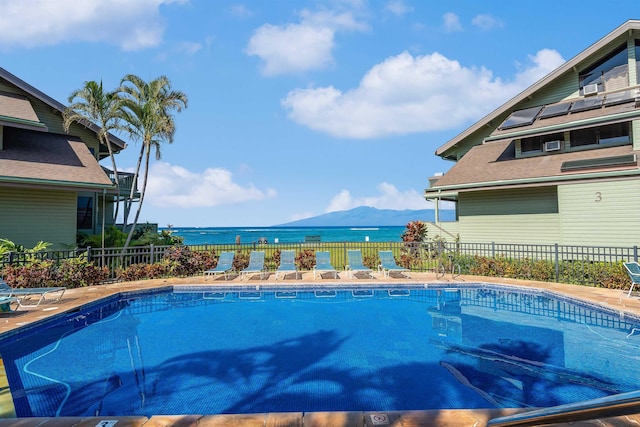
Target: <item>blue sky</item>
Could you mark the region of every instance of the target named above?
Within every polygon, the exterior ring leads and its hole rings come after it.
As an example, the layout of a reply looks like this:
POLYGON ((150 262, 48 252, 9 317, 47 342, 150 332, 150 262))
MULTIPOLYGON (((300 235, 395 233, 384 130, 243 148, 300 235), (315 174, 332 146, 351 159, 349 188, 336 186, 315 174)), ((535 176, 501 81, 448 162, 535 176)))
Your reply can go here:
MULTIPOLYGON (((0 66, 66 105, 69 94, 88 80, 102 80, 106 88, 116 88, 124 74, 132 73, 148 80, 164 74, 189 97, 189 107, 176 115, 177 130, 173 144, 162 146, 162 160, 153 163, 141 220, 165 226, 268 226, 363 205, 384 209, 422 209, 431 207, 421 196, 430 175, 448 170, 453 164, 434 156, 435 149, 627 20, 639 18, 627 14, 637 8, 637 0, 579 1, 539 0, 533 3, 508 1, 348 0, 307 1, 299 0, 249 1, 197 0, 0 0, 0 66)), ((117 158, 119 169, 134 170, 139 144, 121 135, 130 145, 117 158)))

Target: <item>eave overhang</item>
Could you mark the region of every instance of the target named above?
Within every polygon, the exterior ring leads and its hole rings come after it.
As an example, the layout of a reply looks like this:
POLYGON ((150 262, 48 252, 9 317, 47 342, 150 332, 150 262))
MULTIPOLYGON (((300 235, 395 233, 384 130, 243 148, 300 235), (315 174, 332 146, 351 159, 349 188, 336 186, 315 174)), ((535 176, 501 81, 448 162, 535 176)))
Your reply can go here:
POLYGON ((21 119, 13 117, 9 117, 0 115, 0 126, 7 126, 19 128, 44 132, 47 132, 48 130, 47 126, 43 123, 34 121, 21 119))
POLYGON ((47 188, 49 189, 53 187, 60 190, 77 191, 91 191, 114 190, 114 185, 107 185, 99 183, 79 182, 41 179, 0 176, 0 186, 36 188, 47 188))
POLYGON ((425 190, 424 195, 425 199, 431 199, 456 196, 460 191, 474 191, 490 189, 517 188, 522 188, 536 186, 551 185, 555 185, 568 182, 572 182, 598 180, 606 180, 640 176, 640 169, 629 169, 609 171, 603 171, 555 176, 549 176, 533 178, 477 182, 429 188, 425 190))

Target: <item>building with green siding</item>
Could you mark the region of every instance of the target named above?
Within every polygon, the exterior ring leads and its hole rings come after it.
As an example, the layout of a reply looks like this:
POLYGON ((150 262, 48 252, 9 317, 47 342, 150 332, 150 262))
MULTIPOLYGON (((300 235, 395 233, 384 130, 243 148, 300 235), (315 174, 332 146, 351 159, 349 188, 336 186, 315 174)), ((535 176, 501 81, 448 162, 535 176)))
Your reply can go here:
POLYGON ((456 162, 448 172, 430 178, 425 194, 427 200, 453 202, 456 207, 456 222, 436 221, 432 230, 447 240, 458 238, 463 242, 487 242, 611 246, 632 246, 640 244, 640 170, 637 159, 640 148, 640 21, 631 19, 437 149, 436 155, 456 162))
MULTIPOLYGON (((62 114, 65 106, 0 67, 0 238, 4 238, 26 247, 33 247, 39 240, 51 243, 53 248, 75 248, 77 231, 83 231, 92 234, 99 234, 104 226, 113 224, 113 203, 118 197, 108 169, 102 167, 98 162, 108 156, 108 148, 100 144, 97 135, 98 127, 93 124, 73 124, 68 133, 64 132, 62 114)), ((115 136, 109 136, 113 151, 118 152, 125 148, 126 144, 115 136)), ((133 180, 126 173, 119 180, 129 180, 129 186, 121 186, 121 194, 128 194, 133 180)))

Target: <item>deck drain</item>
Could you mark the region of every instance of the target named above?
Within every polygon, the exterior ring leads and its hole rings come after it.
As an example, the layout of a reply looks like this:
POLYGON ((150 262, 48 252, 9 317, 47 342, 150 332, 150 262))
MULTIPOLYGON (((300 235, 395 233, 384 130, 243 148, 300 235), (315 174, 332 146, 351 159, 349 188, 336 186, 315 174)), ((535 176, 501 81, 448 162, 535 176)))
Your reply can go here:
POLYGON ((376 414, 371 414, 370 417, 371 421, 373 425, 389 425, 389 418, 386 414, 382 413, 378 413, 376 414))

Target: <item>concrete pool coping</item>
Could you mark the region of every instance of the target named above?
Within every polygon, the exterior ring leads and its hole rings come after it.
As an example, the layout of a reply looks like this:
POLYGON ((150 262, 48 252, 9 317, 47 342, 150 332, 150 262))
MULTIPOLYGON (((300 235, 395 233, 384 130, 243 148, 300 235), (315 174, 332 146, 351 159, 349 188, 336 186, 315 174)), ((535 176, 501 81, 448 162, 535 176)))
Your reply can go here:
MULTIPOLYGON (((318 286, 378 286, 388 283, 395 285, 405 284, 465 284, 480 283, 499 284, 547 290, 555 293, 601 305, 612 310, 640 316, 640 299, 636 297, 627 298, 625 291, 547 282, 540 282, 477 276, 460 276, 454 279, 449 276, 438 280, 433 273, 410 273, 410 278, 395 275, 383 278, 376 275, 371 278, 348 278, 346 273, 340 272, 344 278, 333 279, 313 278, 313 272, 304 272, 296 279, 276 279, 272 271, 265 280, 241 280, 237 276, 225 281, 222 276, 213 277, 196 276, 183 278, 161 279, 116 283, 68 290, 61 301, 44 303, 33 309, 23 309, 8 313, 0 313, 0 334, 9 334, 19 328, 42 321, 98 300, 124 292, 153 289, 171 286, 190 285, 218 285, 222 287, 266 285, 287 287, 318 286)), ((108 427, 112 426, 102 422, 117 420, 116 427, 133 426, 157 427, 165 426, 327 426, 359 427, 383 425, 392 426, 484 426, 489 419, 522 411, 522 409, 493 409, 472 410, 439 410, 384 412, 353 412, 281 413, 239 415, 161 415, 149 417, 76 417, 44 418, 10 418, 0 419, 0 426, 53 426, 108 427)), ((571 425, 625 426, 640 423, 640 414, 630 416, 596 420, 571 425)))

